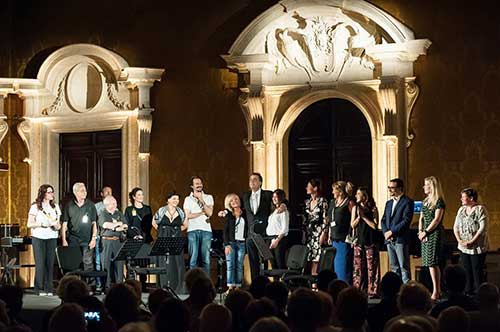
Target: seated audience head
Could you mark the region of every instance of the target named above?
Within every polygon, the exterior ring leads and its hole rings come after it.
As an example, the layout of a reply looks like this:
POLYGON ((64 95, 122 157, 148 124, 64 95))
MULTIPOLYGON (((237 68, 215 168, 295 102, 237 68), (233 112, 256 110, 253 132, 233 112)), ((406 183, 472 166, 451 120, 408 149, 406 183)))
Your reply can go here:
POLYGON ((278 310, 272 301, 266 298, 262 298, 260 299, 254 300, 249 303, 245 310, 245 330, 249 331, 249 329, 255 322, 261 318, 266 317, 278 316, 278 310))
POLYGON ((431 307, 431 300, 430 293, 423 285, 415 281, 411 281, 406 284, 402 286, 399 294, 398 301, 398 306, 401 314, 406 315, 425 315, 431 307))
POLYGON ((331 297, 328 293, 322 291, 318 291, 317 294, 319 297, 321 301, 321 314, 320 325, 321 327, 325 327, 331 325, 333 318, 333 312, 334 310, 333 301, 331 297))
POLYGON ((137 298, 132 289, 124 284, 114 284, 109 290, 105 298, 104 303, 106 309, 118 328, 120 328, 127 323, 137 321, 139 317, 139 313, 137 301, 137 298))
POLYGON ((142 286, 140 282, 140 281, 133 279, 126 279, 128 280, 124 281, 124 284, 130 287, 137 299, 137 302, 139 306, 142 302, 142 286))
POLYGON ((153 332, 152 329, 151 325, 146 322, 131 322, 133 323, 128 323, 121 328, 120 328, 118 332, 153 332))
POLYGON ((334 306, 336 306, 338 295, 342 290, 349 287, 349 286, 345 281, 338 279, 331 281, 328 286, 328 293, 332 298, 332 299, 334 306))
POLYGON ((86 323, 84 315, 84 311, 81 306, 75 303, 64 303, 54 311, 49 321, 48 332, 65 332, 69 331, 74 332, 86 332, 86 323))
POLYGON ((362 327, 367 317, 368 305, 367 296, 361 291, 354 287, 348 287, 340 292, 337 299, 336 311, 337 317, 343 328, 350 328, 357 329, 362 327))
POLYGON ((211 280, 207 278, 197 278, 194 282, 189 293, 189 300, 192 305, 197 307, 201 310, 204 306, 214 301, 216 294, 214 286, 211 280))
POLYGON ((22 309, 23 303, 23 289, 19 287, 10 285, 5 285, 0 287, 0 298, 5 304, 5 308, 10 319, 11 323, 14 323, 19 315, 22 309))
POLYGON ((325 269, 325 270, 320 271, 317 276, 317 286, 318 290, 326 292, 328 292, 328 287, 330 283, 331 282, 336 279, 337 279, 337 274, 333 271, 329 269, 325 269))
POLYGON ((199 332, 230 332, 232 327, 232 319, 231 312, 225 307, 221 305, 212 303, 206 306, 202 311, 200 317, 199 332))
POLYGON ((497 286, 491 283, 483 283, 479 288, 477 296, 478 297, 479 307, 481 311, 497 311, 499 303, 499 290, 497 286))
POLYGON ((236 289, 228 294, 225 300, 225 306, 231 311, 232 315, 233 326, 232 327, 233 331, 239 331, 244 325, 244 316, 246 308, 253 298, 251 294, 247 291, 239 289, 236 289))
POLYGON ((168 299, 173 297, 173 295, 168 291, 162 288, 158 288, 151 292, 148 297, 148 307, 152 315, 155 315, 157 312, 161 303, 168 299))
POLYGON ((265 317, 267 318, 262 318, 255 322, 249 331, 250 332, 290 332, 289 328, 287 326, 284 322, 279 319, 275 317, 265 317))
POLYGON ((464 293, 465 290, 467 277, 465 269, 461 265, 455 264, 457 265, 449 265, 444 269, 443 278, 445 286, 448 291, 453 294, 459 294, 464 293))
POLYGON ((156 332, 185 332, 189 331, 190 327, 190 318, 191 318, 189 310, 185 304, 181 300, 172 297, 161 303, 159 308, 156 314, 153 318, 153 324, 156 332))
POLYGON ((441 312, 438 318, 438 328, 439 332, 468 332, 470 324, 469 317, 465 311, 465 310, 460 307, 456 306, 452 306, 447 308, 441 312))
POLYGON ((276 306, 281 312, 285 311, 288 299, 288 289, 285 283, 279 281, 275 281, 266 285, 264 293, 264 296, 274 302, 276 306))
POLYGON ((67 287, 68 282, 72 280, 79 279, 77 276, 73 275, 64 275, 60 280, 56 289, 56 294, 63 302, 63 300, 65 297, 66 285, 67 287))
POLYGON ((89 296, 90 293, 88 285, 82 280, 77 278, 75 279, 71 279, 66 282, 62 291, 62 295, 61 299, 63 303, 75 303, 79 302, 83 298, 89 296))
POLYGON ((290 327, 292 331, 301 332, 313 332, 320 326, 322 305, 321 300, 317 294, 309 289, 303 288, 299 288, 292 293, 289 299, 287 310, 290 327))
POLYGON ((251 284, 249 288, 249 291, 252 295, 254 299, 258 299, 264 296, 265 296, 265 289, 266 287, 270 282, 269 278, 265 276, 257 276, 257 277, 253 279, 251 284))
POLYGON ((414 321, 405 317, 406 318, 402 318, 396 319, 388 323, 384 329, 384 332, 430 332, 428 331, 424 331, 420 325, 414 321))
POLYGON ((201 279, 199 278, 209 279, 209 277, 206 272, 202 269, 197 267, 197 268, 190 269, 185 275, 184 279, 185 279, 186 288, 188 293, 190 293, 192 287, 196 280, 201 279))
POLYGON ((394 272, 390 271, 385 274, 381 280, 380 285, 380 291, 383 298, 387 298, 388 299, 392 298, 396 298, 402 284, 402 280, 400 276, 394 272))

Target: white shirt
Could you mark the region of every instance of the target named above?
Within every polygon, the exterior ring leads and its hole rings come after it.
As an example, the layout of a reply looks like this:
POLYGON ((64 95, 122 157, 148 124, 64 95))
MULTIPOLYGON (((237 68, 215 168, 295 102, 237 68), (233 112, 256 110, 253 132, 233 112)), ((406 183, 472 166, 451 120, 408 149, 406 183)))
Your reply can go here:
MULTIPOLYGON (((212 232, 211 226, 209 222, 207 222, 208 217, 204 214, 196 218, 188 220, 188 232, 198 230, 212 232)), ((193 192, 185 198, 183 206, 184 210, 188 210, 192 213, 198 213, 203 212, 198 202, 198 199, 193 196, 193 192)), ((206 205, 210 206, 214 206, 214 201, 212 195, 202 193, 202 198, 206 205)))
POLYGON ((287 237, 289 228, 289 211, 287 210, 281 213, 278 213, 278 209, 275 209, 268 219, 268 225, 266 229, 267 236, 277 236, 282 234, 287 237))
POLYGON ((260 204, 260 201, 261 189, 257 190, 259 191, 253 192, 251 193, 250 202, 253 213, 256 214, 260 204))
POLYGON ((241 216, 235 220, 235 240, 238 241, 244 241, 245 239, 244 233, 245 223, 245 219, 241 216))
POLYGON ((393 215, 396 207, 402 196, 402 193, 401 195, 393 197, 392 200, 393 198, 393 203, 392 207, 391 216, 393 215))
MULTIPOLYGON (((39 210, 37 205, 33 203, 28 214, 34 216, 35 223, 40 223, 44 226, 48 226, 51 222, 60 220, 61 212, 59 207, 56 203, 55 208, 51 208, 50 204, 42 204, 43 210, 39 210)), ((32 237, 39 239, 57 239, 59 232, 49 227, 35 227, 31 229, 32 237)))

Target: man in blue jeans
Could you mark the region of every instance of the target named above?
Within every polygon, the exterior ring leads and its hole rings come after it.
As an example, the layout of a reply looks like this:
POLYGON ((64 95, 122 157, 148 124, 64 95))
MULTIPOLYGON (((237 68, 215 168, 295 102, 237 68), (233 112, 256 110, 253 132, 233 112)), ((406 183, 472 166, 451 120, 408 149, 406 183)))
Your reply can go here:
POLYGON ((199 254, 201 257, 201 266, 210 276, 210 252, 212 235, 212 231, 209 219, 212 215, 213 211, 214 201, 212 195, 203 193, 203 180, 198 176, 191 177, 191 186, 192 192, 185 198, 183 207, 185 211, 188 222, 188 228, 187 232, 188 242, 188 249, 190 257, 190 269, 197 267, 199 254))
POLYGON ((394 179, 390 181, 388 188, 391 198, 386 204, 383 216, 381 220, 381 224, 387 246, 389 262, 391 270, 399 275, 402 279, 403 283, 407 283, 411 278, 409 250, 410 225, 413 217, 414 209, 414 201, 404 194, 404 182, 400 179, 394 179))

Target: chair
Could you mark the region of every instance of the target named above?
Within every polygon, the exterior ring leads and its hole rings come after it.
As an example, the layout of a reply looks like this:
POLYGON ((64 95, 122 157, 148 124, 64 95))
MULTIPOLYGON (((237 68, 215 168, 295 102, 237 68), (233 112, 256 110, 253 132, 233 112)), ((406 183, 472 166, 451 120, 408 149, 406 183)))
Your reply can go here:
POLYGON ((61 246, 56 248, 56 257, 60 270, 63 275, 76 275, 87 280, 90 279, 103 278, 104 282, 102 283, 104 284, 107 277, 107 271, 100 271, 90 270, 86 271, 82 269, 83 261, 83 255, 81 251, 80 247, 73 246, 69 246, 65 247, 61 246))
MULTIPOLYGON (((336 253, 336 249, 333 247, 325 247, 321 249, 320 260, 319 258, 318 267, 317 271, 318 273, 324 270, 334 270, 334 261, 336 253)), ((283 278, 284 282, 288 283, 292 282, 302 284, 306 283, 310 287, 312 284, 317 282, 317 275, 290 275, 283 278)))
POLYGON ((307 246, 303 245, 293 245, 290 249, 288 255, 286 264, 288 269, 274 269, 263 271, 264 275, 267 276, 277 278, 283 278, 289 275, 302 275, 307 261, 308 250, 307 246))

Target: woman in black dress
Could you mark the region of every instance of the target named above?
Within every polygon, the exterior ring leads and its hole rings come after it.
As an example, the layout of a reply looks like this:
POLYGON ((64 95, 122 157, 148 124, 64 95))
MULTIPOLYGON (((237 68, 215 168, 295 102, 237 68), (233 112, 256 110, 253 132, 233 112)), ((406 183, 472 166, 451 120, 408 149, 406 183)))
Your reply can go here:
MULTIPOLYGON (((167 204, 159 209, 155 214, 153 220, 152 225, 158 232, 158 237, 182 237, 182 233, 187 227, 187 223, 184 211, 178 207, 180 198, 178 194, 174 191, 167 193, 166 198, 167 204)), ((166 257, 159 257, 159 267, 167 267, 167 274, 160 274, 160 280, 161 286, 170 286, 176 293, 181 294, 185 293, 185 289, 183 284, 185 271, 185 263, 183 254, 178 255, 170 255, 168 265, 167 262, 166 257)))
MULTIPOLYGON (((134 187, 129 194, 129 198, 131 205, 125 209, 124 214, 125 221, 128 226, 127 235, 127 239, 138 239, 143 240, 145 244, 150 244, 153 240, 151 235, 152 223, 152 211, 149 205, 144 204, 144 194, 142 188, 134 187)), ((140 267, 146 267, 149 263, 149 258, 139 259, 135 260, 135 264, 140 267)), ((143 289, 145 289, 147 277, 146 275, 141 274, 140 279, 143 289)))

